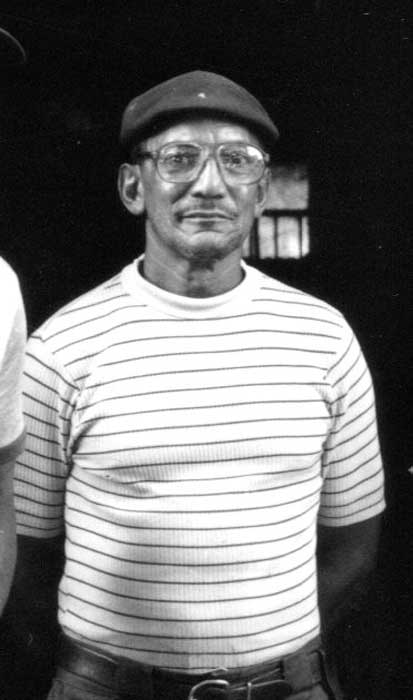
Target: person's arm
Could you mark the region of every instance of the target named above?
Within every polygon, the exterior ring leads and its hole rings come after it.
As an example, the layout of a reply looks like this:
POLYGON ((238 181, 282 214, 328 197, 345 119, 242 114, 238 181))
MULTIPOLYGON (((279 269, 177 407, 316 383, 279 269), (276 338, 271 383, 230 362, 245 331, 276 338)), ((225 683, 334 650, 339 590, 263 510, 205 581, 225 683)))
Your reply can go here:
POLYGON ((14 579, 7 608, 7 618, 15 641, 19 649, 30 653, 31 657, 42 664, 46 664, 50 661, 49 657, 54 651, 54 646, 58 632, 57 617, 57 595, 58 585, 63 569, 63 537, 43 539, 25 536, 18 536, 17 555, 17 560, 14 579))
POLYGON ((335 358, 326 376, 331 417, 331 424, 324 446, 322 461, 323 467, 318 524, 317 560, 319 583, 319 602, 323 632, 328 635, 362 597, 371 573, 375 566, 380 528, 381 515, 385 508, 384 489, 384 475, 377 430, 374 390, 369 370, 359 344, 350 327, 344 322, 341 339, 338 344, 335 358))
POLYGON ((10 460, 0 465, 0 616, 2 613, 9 593, 16 560, 16 529, 13 490, 14 460, 10 460))
POLYGON ((318 526, 317 564, 318 572, 318 591, 322 633, 324 637, 328 637, 335 627, 343 621, 354 610, 364 597, 368 587, 369 577, 375 567, 380 531, 381 515, 347 526, 337 527, 318 526))
POLYGON ((51 628, 56 629, 57 589, 62 570, 63 552, 65 488, 70 466, 66 451, 69 435, 67 427, 70 423, 71 411, 76 399, 74 391, 76 387, 66 379, 65 367, 60 366, 53 352, 49 352, 40 330, 29 339, 26 355, 26 369, 24 377, 24 399, 26 433, 25 450, 16 460, 14 491, 18 540, 16 572, 8 607, 10 624, 20 649, 30 647, 34 653, 48 647, 51 628))
POLYGON ((22 297, 17 276, 5 261, 0 257, 0 615, 2 614, 9 592, 16 560, 16 521, 14 503, 13 484, 15 461, 23 449, 24 439, 24 425, 22 407, 22 380, 24 356, 26 341, 26 321, 22 297))

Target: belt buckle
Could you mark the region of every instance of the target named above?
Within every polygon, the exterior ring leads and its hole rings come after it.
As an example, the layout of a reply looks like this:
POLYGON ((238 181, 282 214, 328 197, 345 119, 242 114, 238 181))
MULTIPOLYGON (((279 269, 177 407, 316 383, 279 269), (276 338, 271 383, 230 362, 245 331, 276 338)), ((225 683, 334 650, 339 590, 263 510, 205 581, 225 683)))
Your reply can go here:
POLYGON ((219 679, 215 680, 213 679, 209 679, 200 682, 192 687, 190 691, 188 696, 188 700, 202 700, 202 694, 200 698, 197 698, 196 693, 198 690, 202 689, 204 690, 211 686, 213 687, 225 689, 227 691, 229 690, 230 686, 229 682, 225 680, 219 679))

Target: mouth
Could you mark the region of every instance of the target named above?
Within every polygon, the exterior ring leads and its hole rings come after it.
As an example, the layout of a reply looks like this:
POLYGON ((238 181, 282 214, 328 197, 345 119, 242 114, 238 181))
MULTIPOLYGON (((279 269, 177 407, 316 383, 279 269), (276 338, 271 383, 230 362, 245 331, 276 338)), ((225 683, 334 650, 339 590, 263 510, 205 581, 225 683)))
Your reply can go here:
POLYGON ((226 221, 231 220, 235 217, 227 213, 219 210, 193 210, 179 215, 179 220, 207 221, 213 222, 214 221, 226 221))

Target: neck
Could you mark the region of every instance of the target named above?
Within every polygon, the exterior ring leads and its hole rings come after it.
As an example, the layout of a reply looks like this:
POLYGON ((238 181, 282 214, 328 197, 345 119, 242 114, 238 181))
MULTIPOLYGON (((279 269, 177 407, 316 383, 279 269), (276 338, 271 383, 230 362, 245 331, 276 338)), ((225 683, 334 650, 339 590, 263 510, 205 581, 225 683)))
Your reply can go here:
POLYGON ((229 291, 240 283, 243 277, 243 272, 240 262, 240 255, 230 259, 226 258, 222 260, 204 261, 177 260, 173 266, 154 256, 147 249, 140 271, 149 282, 165 290, 175 294, 196 298, 204 298, 219 295, 229 291))

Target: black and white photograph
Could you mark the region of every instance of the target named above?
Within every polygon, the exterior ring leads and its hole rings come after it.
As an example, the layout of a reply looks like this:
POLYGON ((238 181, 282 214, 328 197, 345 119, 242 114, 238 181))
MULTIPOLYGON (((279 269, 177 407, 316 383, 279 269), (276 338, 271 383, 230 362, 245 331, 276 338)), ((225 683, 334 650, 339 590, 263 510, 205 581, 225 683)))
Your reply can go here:
POLYGON ((413 535, 412 286, 413 250, 409 217, 411 158, 411 14, 408 0, 212 0, 208 3, 178 0, 29 2, 2 0, 0 14, 0 700, 408 700, 413 697, 413 535))

